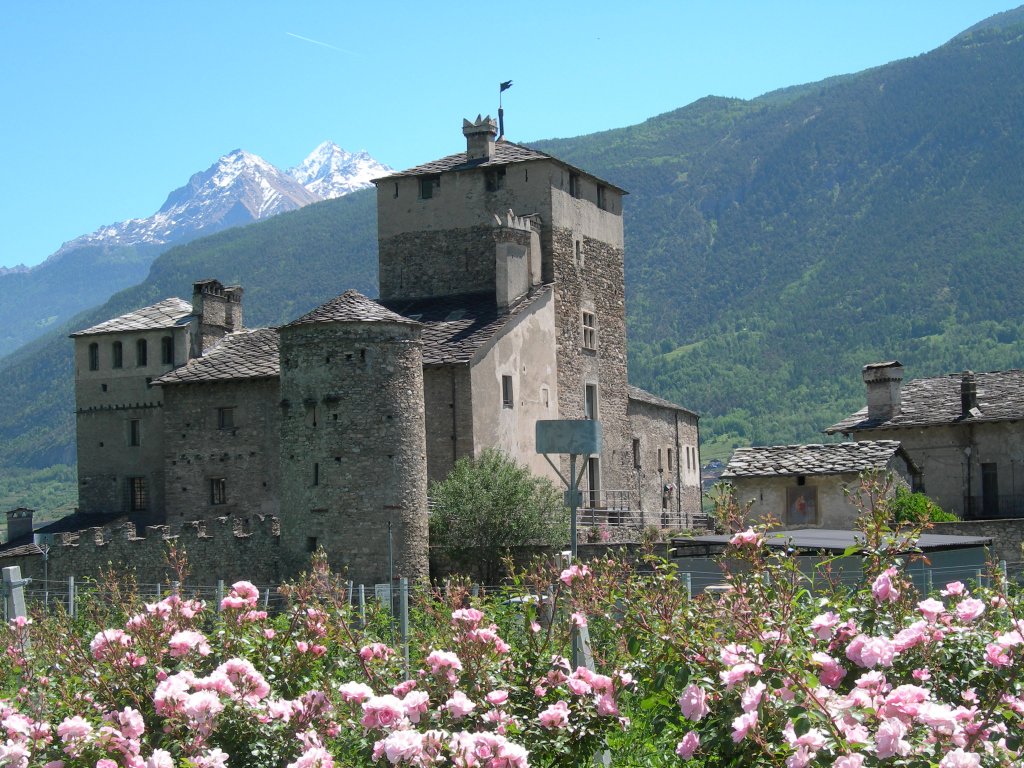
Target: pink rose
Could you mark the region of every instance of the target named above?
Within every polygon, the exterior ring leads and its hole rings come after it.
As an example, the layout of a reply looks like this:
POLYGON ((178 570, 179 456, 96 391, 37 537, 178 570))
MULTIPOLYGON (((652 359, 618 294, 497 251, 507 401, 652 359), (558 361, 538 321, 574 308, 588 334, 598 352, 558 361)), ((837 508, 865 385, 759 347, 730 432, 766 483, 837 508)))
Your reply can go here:
POLYGON ((748 736, 749 731, 756 727, 758 720, 758 714, 756 710, 755 711, 747 712, 734 719, 732 722, 733 731, 732 738, 735 743, 738 743, 748 736))
POLYGON ((460 719, 466 716, 476 708, 476 704, 469 699, 462 691, 455 691, 451 697, 444 706, 447 711, 456 719, 460 719))
POLYGON ((730 540, 730 544, 735 547, 755 547, 759 545, 762 539, 762 535, 750 528, 745 531, 736 533, 730 540))
POLYGON ((700 745, 700 735, 693 731, 689 731, 678 744, 675 751, 678 756, 685 760, 690 759, 698 749, 700 745))
POLYGON ((542 727, 551 729, 554 728, 564 728, 568 726, 569 718, 569 711, 567 701, 561 700, 550 706, 539 715, 539 720, 542 727))
POLYGON ((590 575, 590 569, 585 565, 578 565, 574 564, 560 573, 560 580, 568 586, 572 586, 573 582, 577 580, 583 579, 590 575))
POLYGON ((956 605, 955 611, 957 616, 960 621, 965 623, 973 621, 982 615, 985 610, 985 605, 983 601, 973 598, 966 598, 956 605))
POLYGON ((933 598, 929 598, 920 602, 916 605, 924 617, 929 622, 934 622, 939 615, 945 612, 945 607, 943 603, 933 598))
POLYGON ((404 708, 402 702, 392 695, 388 694, 383 696, 374 696, 362 703, 364 715, 360 722, 367 729, 379 728, 388 728, 398 723, 404 715, 404 708))
POLYGON ((877 576, 872 585, 872 594, 877 602, 895 602, 899 597, 900 593, 893 583, 893 578, 897 575, 897 571, 895 567, 890 567, 877 576))

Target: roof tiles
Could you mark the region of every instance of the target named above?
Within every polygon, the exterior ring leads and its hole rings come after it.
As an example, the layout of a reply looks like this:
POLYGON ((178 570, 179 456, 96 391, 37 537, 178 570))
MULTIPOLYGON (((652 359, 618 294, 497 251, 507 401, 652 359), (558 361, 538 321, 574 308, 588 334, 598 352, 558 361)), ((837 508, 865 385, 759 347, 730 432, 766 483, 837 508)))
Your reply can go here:
POLYGON ((866 429, 886 429, 1024 419, 1024 370, 1008 370, 975 374, 978 408, 966 415, 962 413, 960 388, 962 377, 960 373, 937 377, 910 380, 902 385, 900 412, 889 420, 868 419, 866 407, 826 429, 828 434, 866 429))
POLYGON ((193 308, 190 303, 178 298, 168 298, 153 305, 133 311, 91 327, 71 334, 72 337, 108 333, 164 329, 186 325, 193 308))
POLYGON ((279 335, 275 327, 251 330, 244 330, 226 335, 207 353, 166 374, 153 383, 167 385, 247 379, 270 378, 279 376, 279 335))
POLYGON ((349 290, 284 326, 285 328, 316 323, 349 322, 387 322, 407 324, 414 324, 414 321, 393 312, 355 290, 349 290))
POLYGON ((858 473, 864 471, 885 469, 892 458, 902 450, 899 441, 862 441, 845 443, 794 445, 739 448, 735 450, 722 476, 724 478, 789 476, 806 475, 858 473))

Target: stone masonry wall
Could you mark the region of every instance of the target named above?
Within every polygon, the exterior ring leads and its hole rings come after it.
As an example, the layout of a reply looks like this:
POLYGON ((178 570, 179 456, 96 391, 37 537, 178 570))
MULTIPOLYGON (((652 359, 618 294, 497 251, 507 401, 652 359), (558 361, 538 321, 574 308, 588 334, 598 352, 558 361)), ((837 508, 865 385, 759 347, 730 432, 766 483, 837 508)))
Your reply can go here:
POLYGON ((424 368, 424 397, 428 483, 440 482, 447 476, 458 458, 472 455, 474 443, 473 428, 473 404, 468 365, 431 366, 424 368))
POLYGON ((967 521, 935 523, 929 532, 936 534, 991 537, 992 541, 990 552, 992 559, 996 561, 1006 561, 1008 574, 1012 577, 1018 576, 1024 573, 1024 555, 1021 550, 1024 545, 1024 519, 995 519, 997 520, 967 521))
POLYGON ((495 226, 484 225, 467 228, 409 232, 396 235, 379 241, 379 295, 384 299, 395 297, 410 298, 450 295, 494 290, 496 277, 495 266, 495 226))
POLYGON ((171 522, 253 514, 278 515, 279 468, 280 392, 279 380, 274 379, 165 386, 164 400, 166 504, 167 520, 171 522), (231 408, 231 427, 220 427, 221 408, 231 408), (224 479, 224 496, 213 495, 212 483, 224 479))
POLYGON ((379 323, 320 323, 281 328, 281 392, 283 404, 281 427, 281 518, 285 545, 297 568, 317 546, 324 548, 334 569, 348 568, 349 578, 368 584, 388 581, 389 523, 395 574, 415 579, 427 577, 426 453, 424 420, 422 355, 418 325, 379 323))
MULTIPOLYGON (((144 536, 137 536, 135 526, 131 523, 109 528, 95 528, 63 535, 49 548, 45 572, 49 582, 62 581, 73 575, 77 582, 87 578, 97 579, 109 569, 133 575, 139 583, 152 584, 169 582, 174 574, 167 564, 167 554, 172 544, 186 553, 190 568, 189 583, 202 586, 214 586, 220 579, 229 584, 242 578, 261 585, 278 584, 296 574, 281 569, 280 529, 277 518, 254 516, 238 519, 217 518, 181 526, 151 526, 146 528, 144 536)), ((23 574, 37 580, 44 579, 44 559, 37 555, 3 559, 3 566, 20 565, 23 574)))
POLYGON ((559 418, 570 419, 584 418, 585 384, 598 384, 598 417, 602 423, 603 437, 600 486, 604 489, 627 490, 635 484, 632 465, 631 431, 627 414, 627 374, 623 250, 603 241, 575 235, 571 229, 552 230, 551 239, 555 277, 559 418), (585 308, 597 316, 597 350, 583 349, 582 314, 585 308), (582 265, 575 259, 575 240, 581 240, 582 265))

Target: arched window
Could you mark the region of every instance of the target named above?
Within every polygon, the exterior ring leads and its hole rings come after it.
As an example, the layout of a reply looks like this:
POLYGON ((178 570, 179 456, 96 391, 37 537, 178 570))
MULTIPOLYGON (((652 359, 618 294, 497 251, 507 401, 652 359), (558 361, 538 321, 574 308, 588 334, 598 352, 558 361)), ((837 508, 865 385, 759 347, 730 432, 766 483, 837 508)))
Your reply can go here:
POLYGON ((112 367, 118 369, 123 367, 123 351, 122 342, 117 341, 112 344, 112 367))
POLYGON ((174 342, 173 338, 169 336, 164 336, 161 341, 161 360, 163 365, 174 365, 174 342))
POLYGON ((136 346, 137 367, 145 367, 148 363, 148 354, 147 341, 144 339, 138 339, 136 346))
POLYGON ((89 346, 88 356, 89 354, 89 370, 94 371, 99 370, 99 347, 98 343, 91 343, 89 346))

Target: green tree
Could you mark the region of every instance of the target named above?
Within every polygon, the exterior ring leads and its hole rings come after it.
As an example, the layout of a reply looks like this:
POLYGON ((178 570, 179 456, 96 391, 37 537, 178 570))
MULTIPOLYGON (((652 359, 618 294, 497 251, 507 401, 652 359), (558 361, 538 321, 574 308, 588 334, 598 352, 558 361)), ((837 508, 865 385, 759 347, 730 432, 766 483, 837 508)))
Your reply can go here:
POLYGON ((446 479, 432 485, 430 494, 433 505, 430 520, 431 545, 444 553, 460 568, 487 584, 494 584, 500 573, 502 556, 511 548, 526 545, 564 545, 568 538, 568 518, 561 493, 550 480, 535 475, 497 449, 487 449, 477 458, 465 457, 457 461, 446 479))
POLYGON ((896 492, 887 503, 887 508, 893 521, 897 523, 903 523, 918 524, 928 522, 955 522, 959 520, 957 516, 944 510, 926 495, 922 493, 912 493, 904 488, 897 488, 896 492))

